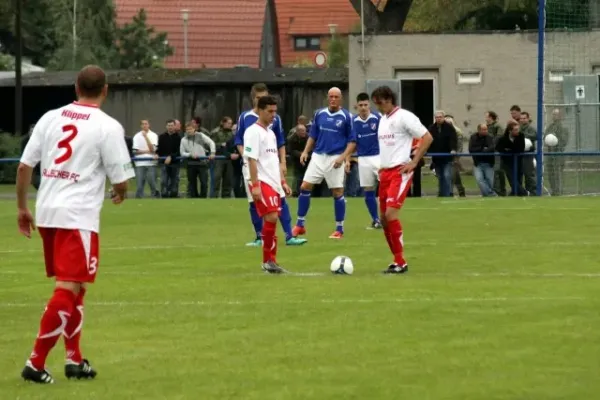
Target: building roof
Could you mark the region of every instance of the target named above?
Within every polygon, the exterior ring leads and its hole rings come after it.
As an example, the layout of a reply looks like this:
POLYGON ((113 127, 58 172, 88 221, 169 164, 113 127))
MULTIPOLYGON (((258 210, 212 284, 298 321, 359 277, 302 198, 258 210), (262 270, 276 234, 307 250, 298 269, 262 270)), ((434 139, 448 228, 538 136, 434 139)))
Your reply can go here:
POLYGON ((352 6, 349 0, 330 0, 326 1, 320 0, 275 0, 275 5, 279 35, 281 65, 287 65, 295 62, 297 58, 302 57, 312 58, 315 52, 306 51, 298 52, 294 50, 293 36, 330 36, 329 24, 337 24, 336 32, 343 34, 349 33, 356 24, 360 22, 360 18, 352 6))
POLYGON ((167 58, 166 63, 167 68, 184 68, 184 26, 181 10, 189 9, 188 30, 188 68, 227 68, 245 64, 250 67, 258 67, 265 14, 266 0, 115 0, 117 22, 120 26, 131 21, 141 7, 146 10, 149 25, 153 26, 157 32, 167 32, 169 45, 174 48, 174 55, 167 58))
MULTIPOLYGON (((114 86, 181 86, 185 85, 195 86, 251 85, 257 82, 263 82, 270 86, 300 83, 307 85, 348 85, 348 70, 335 68, 320 69, 316 68, 288 68, 266 69, 242 68, 220 69, 211 69, 205 68, 196 70, 178 69, 124 70, 106 71, 109 85, 114 86)), ((72 71, 59 71, 55 72, 32 72, 22 77, 22 83, 24 87, 35 87, 54 86, 73 87, 77 73, 72 71)), ((15 77, 8 77, 0 80, 0 87, 15 87, 15 77)))

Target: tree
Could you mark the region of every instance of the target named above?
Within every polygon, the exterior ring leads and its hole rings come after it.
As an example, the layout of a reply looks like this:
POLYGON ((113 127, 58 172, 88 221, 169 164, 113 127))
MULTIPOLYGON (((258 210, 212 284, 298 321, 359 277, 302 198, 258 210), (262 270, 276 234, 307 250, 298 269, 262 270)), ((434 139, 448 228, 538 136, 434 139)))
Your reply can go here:
POLYGON ((147 16, 145 11, 142 7, 131 23, 125 25, 119 29, 117 34, 120 59, 120 68, 128 69, 132 68, 139 69, 161 66, 167 56, 172 55, 174 51, 172 47, 168 45, 167 34, 163 32, 155 32, 155 29, 147 24, 147 16))
MULTIPOLYGON (((364 15, 365 29, 370 32, 397 32, 402 31, 412 4, 414 0, 377 0, 377 5, 371 0, 363 0, 364 6, 364 15)), ((353 7, 360 16, 361 13, 361 0, 350 0, 353 7)))
POLYGON ((343 68, 347 66, 348 62, 348 42, 347 38, 341 38, 336 35, 332 37, 328 43, 327 49, 328 53, 328 66, 332 68, 343 68))
POLYGON ((115 9, 112 0, 78 0, 77 9, 73 10, 73 0, 54 0, 53 6, 50 11, 55 17, 58 34, 57 40, 58 44, 57 48, 49 61, 48 68, 56 70, 76 70, 88 64, 97 64, 107 69, 118 67, 119 61, 118 49, 116 45, 117 34, 116 17, 115 9))
POLYGON ((10 55, 2 53, 0 53, 0 71, 14 71, 15 65, 14 59, 15 58, 10 55))

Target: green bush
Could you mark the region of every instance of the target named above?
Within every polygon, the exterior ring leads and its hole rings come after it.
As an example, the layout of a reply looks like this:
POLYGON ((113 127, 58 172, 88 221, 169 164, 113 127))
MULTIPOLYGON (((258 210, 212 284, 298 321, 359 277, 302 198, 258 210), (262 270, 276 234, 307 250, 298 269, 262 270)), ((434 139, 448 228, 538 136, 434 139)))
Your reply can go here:
MULTIPOLYGON (((20 158, 20 146, 22 137, 18 136, 14 136, 8 133, 0 132, 0 159, 11 158, 20 158)), ((16 172, 18 163, 14 162, 10 163, 0 162, 0 184, 14 184, 16 181, 16 172)))

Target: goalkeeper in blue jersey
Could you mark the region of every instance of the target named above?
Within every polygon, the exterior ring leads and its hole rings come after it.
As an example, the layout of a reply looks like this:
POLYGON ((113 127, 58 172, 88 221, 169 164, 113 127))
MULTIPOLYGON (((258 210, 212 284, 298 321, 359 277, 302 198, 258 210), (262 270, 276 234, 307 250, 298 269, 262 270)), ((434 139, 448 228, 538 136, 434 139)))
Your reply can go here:
MULTIPOLYGON (((251 96, 254 109, 243 112, 238 119, 237 128, 234 141, 240 155, 243 155, 244 149, 243 137, 246 129, 256 123, 258 119, 257 105, 258 101, 261 97, 269 95, 268 89, 266 85, 261 83, 256 83, 251 90, 251 96)), ((253 200, 248 188, 249 174, 248 166, 244 163, 242 171, 249 204, 249 212, 256 236, 254 241, 247 243, 247 246, 262 247, 262 241, 261 234, 263 226, 263 220, 258 214, 253 200)), ((286 245, 304 245, 308 240, 301 238, 293 237, 292 232, 292 220, 289 208, 285 198, 281 198, 281 210, 279 219, 285 233, 286 245)), ((286 164, 285 138, 280 117, 277 114, 270 129, 277 135, 277 144, 279 151, 280 165, 282 178, 284 179, 287 171, 286 164)))

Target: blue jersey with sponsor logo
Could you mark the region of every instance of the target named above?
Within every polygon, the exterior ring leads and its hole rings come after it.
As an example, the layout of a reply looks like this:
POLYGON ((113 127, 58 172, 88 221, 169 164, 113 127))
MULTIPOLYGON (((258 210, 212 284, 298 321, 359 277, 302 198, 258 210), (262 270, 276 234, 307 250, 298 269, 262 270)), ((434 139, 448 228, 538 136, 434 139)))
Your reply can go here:
POLYGON ((379 122, 380 118, 376 114, 371 114, 363 120, 360 116, 355 116, 353 119, 353 128, 356 136, 357 150, 357 154, 359 157, 364 156, 372 156, 379 155, 379 146, 378 135, 377 137, 379 122))
POLYGON ((317 110, 314 117, 309 136, 315 140, 315 144, 314 153, 328 155, 341 155, 345 150, 349 142, 355 142, 356 140, 354 132, 352 128, 352 117, 350 113, 343 108, 332 113, 328 108, 317 110))
MULTIPOLYGON (((246 129, 254 124, 258 121, 258 116, 253 110, 249 110, 242 113, 238 119, 237 128, 235 136, 234 143, 237 146, 243 145, 243 140, 246 129)), ((285 145, 285 135, 283 131, 281 119, 277 114, 272 124, 268 128, 272 130, 276 134, 277 147, 280 148, 285 145)))

